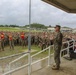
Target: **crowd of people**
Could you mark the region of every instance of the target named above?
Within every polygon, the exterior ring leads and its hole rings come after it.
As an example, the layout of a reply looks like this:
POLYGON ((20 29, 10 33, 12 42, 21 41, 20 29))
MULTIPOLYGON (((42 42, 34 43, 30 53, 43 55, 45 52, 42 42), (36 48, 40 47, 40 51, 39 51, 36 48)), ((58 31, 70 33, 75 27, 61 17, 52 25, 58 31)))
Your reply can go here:
MULTIPOLYGON (((10 48, 10 49, 14 50, 14 49, 16 45, 24 47, 28 45, 28 32, 5 32, 1 31, 0 34, 0 51, 4 51, 6 46, 9 46, 10 48)), ((53 43, 49 41, 51 40, 50 36, 51 38, 50 33, 40 32, 32 32, 31 35, 31 45, 37 45, 41 47, 41 49, 43 49, 50 45, 51 44, 53 43)))
MULTIPOLYGON (((5 31, 1 31, 0 34, 0 51, 4 51, 6 46, 10 46, 8 47, 12 50, 14 50, 15 46, 20 46, 24 47, 28 45, 28 32, 11 32, 5 31)), ((53 45, 54 32, 31 32, 31 45, 36 45, 40 47, 41 49, 42 50, 50 45, 53 45)), ((66 41, 66 38, 71 38, 72 40, 72 38, 76 39, 76 34, 74 33, 72 33, 68 32, 70 33, 66 32, 62 34, 64 35, 64 37, 63 41, 66 41)))

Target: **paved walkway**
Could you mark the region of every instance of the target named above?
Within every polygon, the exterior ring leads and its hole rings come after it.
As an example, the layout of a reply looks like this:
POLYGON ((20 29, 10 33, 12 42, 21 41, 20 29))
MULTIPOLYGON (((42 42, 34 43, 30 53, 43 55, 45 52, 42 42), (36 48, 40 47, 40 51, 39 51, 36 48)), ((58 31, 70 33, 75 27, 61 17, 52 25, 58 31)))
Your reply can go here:
POLYGON ((71 61, 65 60, 67 59, 62 58, 62 62, 61 67, 59 71, 55 70, 57 71, 51 69, 51 67, 47 67, 39 70, 32 73, 32 75, 76 75, 76 59, 75 59, 71 61))
MULTIPOLYGON (((45 60, 36 64, 32 66, 32 74, 30 75, 76 75, 76 59, 75 59, 71 61, 67 60, 63 58, 62 57, 62 61, 60 70, 52 70, 51 67, 43 67, 47 65, 46 62, 47 64, 47 60, 45 60)), ((24 69, 14 73, 11 75, 27 75, 28 69, 27 71, 28 68, 25 69, 24 67, 24 69)))

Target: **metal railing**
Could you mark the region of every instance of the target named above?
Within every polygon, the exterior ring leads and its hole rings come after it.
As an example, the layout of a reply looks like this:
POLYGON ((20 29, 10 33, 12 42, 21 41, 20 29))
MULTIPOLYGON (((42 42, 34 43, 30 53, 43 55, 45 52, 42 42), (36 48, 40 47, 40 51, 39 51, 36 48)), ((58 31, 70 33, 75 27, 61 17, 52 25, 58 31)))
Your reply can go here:
POLYGON ((67 43, 68 44, 67 48, 61 50, 60 55, 60 57, 63 57, 65 55, 68 55, 68 58, 70 53, 69 52, 69 48, 72 48, 73 46, 73 51, 75 46, 76 46, 75 43, 76 42, 73 38, 72 40, 65 42, 63 44, 67 43), (70 42, 73 42, 73 45, 71 46, 70 47, 70 42), (63 51, 63 56, 62 54, 63 51), (66 54, 65 53, 66 50, 66 54))
MULTIPOLYGON (((27 52, 27 53, 18 58, 13 61, 9 63, 9 71, 3 74, 4 75, 12 75, 10 74, 17 71, 30 65, 30 64, 29 60, 28 61, 28 63, 20 67, 16 68, 12 70, 11 67, 11 65, 19 60, 24 57, 28 56, 28 59, 29 59, 30 55, 30 52, 27 52)), ((29 72, 28 73, 29 75, 29 72)))
POLYGON ((54 54, 50 54, 51 46, 50 46, 45 49, 31 56, 31 59, 32 65, 39 62, 48 58, 48 67, 50 64, 50 56, 54 54), (38 55, 39 54, 43 53, 43 52, 47 51, 48 49, 48 56, 46 56, 46 57, 33 62, 32 63, 32 58, 38 55))
POLYGON ((0 60, 0 74, 2 74, 10 70, 9 69, 8 67, 10 66, 8 66, 10 62, 18 58, 27 53, 28 52, 23 52, 21 53, 15 54, 4 57, 1 57, 0 60), (8 61, 7 62, 7 60, 8 60, 8 61))
POLYGON ((27 52, 27 53, 16 59, 9 63, 9 70, 11 70, 11 65, 19 60, 24 57, 28 56, 29 52, 27 52))
POLYGON ((28 75, 32 74, 31 73, 31 65, 32 65, 41 61, 48 58, 48 67, 50 64, 50 58, 51 60, 50 56, 54 54, 50 54, 50 52, 51 48, 50 50, 51 46, 50 46, 45 49, 31 56, 30 52, 29 52, 26 54, 20 57, 9 63, 9 71, 3 74, 4 75, 11 75, 11 73, 15 72, 25 67, 28 67, 28 75), (27 64, 17 68, 13 70, 11 70, 11 63, 12 65, 15 61, 16 62, 22 58, 26 56, 28 56, 28 63, 27 64), (42 59, 40 59, 36 61, 32 62, 32 58, 41 53, 47 51, 48 49, 48 56, 42 59))
MULTIPOLYGON (((28 67, 28 75, 31 75, 31 66, 43 60, 48 59, 48 66, 50 66, 51 60, 50 60, 52 55, 54 55, 50 53, 51 51, 51 47, 54 45, 50 46, 43 50, 31 56, 31 53, 29 52, 26 54, 13 61, 9 63, 9 71, 3 74, 4 75, 10 75, 15 72, 20 70, 21 69, 26 68, 24 67, 28 67), (17 61, 26 56, 27 56, 28 56, 28 63, 27 64, 17 68, 13 70, 11 70, 11 64, 12 64, 17 61), (48 51, 48 56, 45 57, 33 62, 33 57, 35 57, 40 54, 46 51, 47 51, 48 51)), ((70 41, 64 42, 64 44, 67 43, 68 44, 67 48, 61 50, 60 55, 61 58, 62 56, 61 57, 62 52, 67 51, 67 53, 65 54, 69 55, 69 48, 73 47, 74 49, 75 44, 75 40, 70 40, 70 41), (68 42, 70 42, 73 41, 73 46, 70 46, 70 43, 68 42)), ((64 53, 63 56, 65 55, 64 53)))

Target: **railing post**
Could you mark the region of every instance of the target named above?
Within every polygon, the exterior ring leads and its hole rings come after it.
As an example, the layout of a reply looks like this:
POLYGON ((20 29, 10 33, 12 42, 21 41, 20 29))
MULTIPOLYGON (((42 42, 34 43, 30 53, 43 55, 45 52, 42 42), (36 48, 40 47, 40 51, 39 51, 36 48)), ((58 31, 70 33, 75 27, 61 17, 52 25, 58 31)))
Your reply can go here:
POLYGON ((73 38, 73 51, 75 47, 75 40, 73 38))
POLYGON ((51 63, 51 59, 50 55, 51 57, 50 50, 51 50, 51 46, 49 46, 48 56, 49 54, 48 61, 48 65, 49 67, 51 63))
MULTIPOLYGON (((9 62, 9 72, 11 69, 11 64, 9 62)), ((12 73, 8 74, 11 75, 11 74, 12 73)))
POLYGON ((28 69, 28 75, 31 75, 31 53, 29 51, 28 56, 28 64, 29 62, 28 69))
POLYGON ((60 51, 60 60, 62 56, 62 51, 60 51))
POLYGON ((67 52, 68 58, 69 56, 69 47, 70 49, 69 44, 70 46, 69 42, 70 41, 67 42, 68 44, 67 50, 68 48, 67 52))

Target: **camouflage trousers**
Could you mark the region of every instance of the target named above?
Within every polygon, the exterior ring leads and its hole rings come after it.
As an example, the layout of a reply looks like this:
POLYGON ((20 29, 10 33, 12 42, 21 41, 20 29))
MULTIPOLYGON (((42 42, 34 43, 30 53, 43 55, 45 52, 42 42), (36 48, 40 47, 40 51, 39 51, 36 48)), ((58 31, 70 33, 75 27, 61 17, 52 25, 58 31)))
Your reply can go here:
POLYGON ((11 40, 9 41, 10 49, 14 49, 14 42, 15 41, 11 40))
POLYGON ((21 41, 21 43, 23 47, 26 46, 26 42, 23 38, 21 41))
POLYGON ((0 52, 1 50, 1 40, 0 42, 0 52))
POLYGON ((60 65, 60 54, 61 46, 54 46, 54 59, 57 67, 61 66, 60 65))
POLYGON ((4 52, 4 40, 1 40, 0 44, 1 46, 1 48, 4 52))

